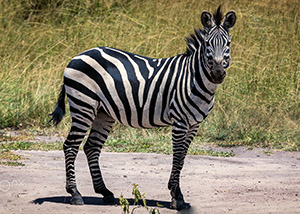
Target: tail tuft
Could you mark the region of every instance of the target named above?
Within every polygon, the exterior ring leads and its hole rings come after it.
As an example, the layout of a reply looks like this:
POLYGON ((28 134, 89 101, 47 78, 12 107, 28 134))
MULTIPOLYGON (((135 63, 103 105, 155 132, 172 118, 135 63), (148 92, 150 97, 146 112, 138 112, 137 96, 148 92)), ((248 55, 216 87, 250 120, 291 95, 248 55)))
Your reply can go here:
POLYGON ((65 88, 63 84, 60 92, 56 106, 53 112, 50 114, 51 118, 49 121, 49 123, 52 122, 56 126, 60 123, 62 119, 65 114, 65 88))

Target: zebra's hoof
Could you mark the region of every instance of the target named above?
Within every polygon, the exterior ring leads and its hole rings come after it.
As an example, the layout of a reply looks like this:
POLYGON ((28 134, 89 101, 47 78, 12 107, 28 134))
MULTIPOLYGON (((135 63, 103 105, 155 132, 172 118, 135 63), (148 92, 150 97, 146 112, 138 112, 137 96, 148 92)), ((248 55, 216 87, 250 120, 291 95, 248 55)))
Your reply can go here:
POLYGON ((170 206, 171 209, 175 209, 179 211, 179 210, 188 209, 191 207, 189 203, 185 203, 184 201, 185 200, 179 199, 172 198, 170 206))
POLYGON ((75 196, 74 195, 71 199, 70 203, 72 204, 70 205, 83 205, 84 203, 84 202, 81 196, 79 195, 75 196))
POLYGON ((113 204, 111 205, 116 204, 116 201, 114 195, 108 195, 104 197, 103 196, 103 200, 105 204, 113 204))

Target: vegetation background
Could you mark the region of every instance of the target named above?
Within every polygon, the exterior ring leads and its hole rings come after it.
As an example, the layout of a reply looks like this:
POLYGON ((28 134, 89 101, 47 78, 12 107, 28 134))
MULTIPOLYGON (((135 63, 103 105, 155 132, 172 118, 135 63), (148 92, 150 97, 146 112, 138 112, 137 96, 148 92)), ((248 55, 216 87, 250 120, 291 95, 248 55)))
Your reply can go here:
MULTIPOLYGON (((300 28, 300 0, 236 0, 224 1, 192 0, 176 1, 162 0, 37 0, 0 0, 0 128, 22 128, 38 130, 55 130, 48 123, 50 113, 55 105, 62 80, 64 69, 72 57, 87 49, 99 46, 109 46, 155 58, 169 57, 185 52, 186 46, 184 37, 192 33, 194 28, 202 27, 200 21, 201 11, 206 10, 213 12, 222 2, 224 12, 235 10, 237 14, 237 23, 231 31, 232 39, 232 63, 225 81, 219 88, 216 95, 216 103, 213 111, 200 127, 195 143, 209 142, 225 146, 243 145, 268 147, 286 150, 300 150, 300 28)), ((149 151, 158 151, 151 149, 152 143, 160 142, 155 149, 163 149, 164 143, 171 144, 170 127, 151 130, 134 130, 116 124, 109 143, 114 144, 129 144, 133 146, 139 143, 149 151)), ((70 123, 69 114, 56 129, 62 134, 67 134, 70 123)))

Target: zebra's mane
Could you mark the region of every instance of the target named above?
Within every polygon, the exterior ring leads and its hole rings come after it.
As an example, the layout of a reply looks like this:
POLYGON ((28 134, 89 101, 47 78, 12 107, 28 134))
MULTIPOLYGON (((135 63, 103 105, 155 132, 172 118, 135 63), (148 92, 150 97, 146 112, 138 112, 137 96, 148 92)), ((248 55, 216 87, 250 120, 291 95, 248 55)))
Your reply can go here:
POLYGON ((200 29, 195 29, 194 31, 195 33, 190 34, 190 36, 185 38, 186 42, 187 42, 187 46, 185 55, 191 56, 196 50, 198 50, 201 45, 201 44, 204 40, 202 35, 205 33, 200 29))
POLYGON ((213 16, 213 18, 215 23, 218 27, 220 26, 223 19, 223 14, 221 10, 221 4, 214 13, 213 16))

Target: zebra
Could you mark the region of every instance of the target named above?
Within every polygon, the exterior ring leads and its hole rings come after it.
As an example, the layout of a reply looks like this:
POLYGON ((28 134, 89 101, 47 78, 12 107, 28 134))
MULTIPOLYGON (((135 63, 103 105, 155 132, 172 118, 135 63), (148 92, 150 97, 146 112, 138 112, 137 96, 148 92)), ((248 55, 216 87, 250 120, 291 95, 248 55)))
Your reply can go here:
POLYGON ((233 27, 236 21, 236 15, 234 11, 230 11, 223 17, 220 5, 212 16, 208 11, 203 11, 201 15, 201 22, 204 28, 195 29, 191 35, 186 38, 187 46, 186 52, 169 58, 151 58, 109 47, 99 47, 90 49, 74 57, 67 66, 64 72, 64 79, 55 109, 50 115, 51 120, 56 127, 65 114, 65 94, 67 94, 72 122, 70 131, 63 145, 65 158, 66 180, 66 191, 72 195, 71 204, 78 205, 85 204, 76 186, 74 162, 80 145, 89 129, 91 129, 83 149, 87 158, 95 192, 103 195, 103 201, 108 204, 116 204, 114 194, 105 186, 99 165, 99 158, 101 150, 115 121, 130 127, 147 129, 157 127, 172 126, 173 161, 171 173, 168 184, 171 196, 170 208, 180 210, 191 206, 185 202, 180 187, 180 174, 189 146, 197 132, 199 125, 210 113, 214 104, 214 96, 218 85, 222 83, 226 75, 225 69, 230 65, 230 46, 231 38, 228 30, 233 27))

